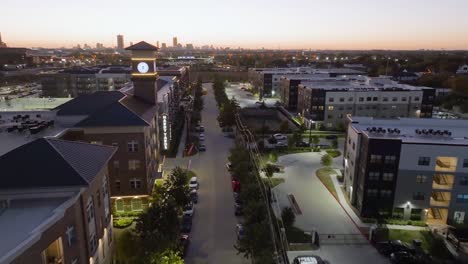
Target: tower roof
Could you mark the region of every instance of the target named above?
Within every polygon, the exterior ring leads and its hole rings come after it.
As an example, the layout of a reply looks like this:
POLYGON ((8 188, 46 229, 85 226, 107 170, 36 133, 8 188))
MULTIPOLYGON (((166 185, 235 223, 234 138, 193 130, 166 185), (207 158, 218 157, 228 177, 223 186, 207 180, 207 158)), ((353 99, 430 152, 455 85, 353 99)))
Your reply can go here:
POLYGON ((157 51, 158 49, 158 48, 144 41, 141 41, 129 47, 125 48, 125 50, 136 50, 145 51, 143 50, 150 51, 157 51))

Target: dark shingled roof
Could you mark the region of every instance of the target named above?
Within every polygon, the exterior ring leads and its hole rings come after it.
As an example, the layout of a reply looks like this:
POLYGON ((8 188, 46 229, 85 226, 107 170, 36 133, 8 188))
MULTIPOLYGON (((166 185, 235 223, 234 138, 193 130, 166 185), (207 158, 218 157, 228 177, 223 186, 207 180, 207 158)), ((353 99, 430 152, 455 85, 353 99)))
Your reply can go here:
POLYGON ((0 185, 0 189, 36 188, 53 187, 80 186, 87 186, 107 163, 117 149, 114 147, 77 142, 73 142, 50 138, 40 138, 17 148, 7 153, 0 157, 0 167, 2 171, 0 185))
POLYGON ((140 50, 157 51, 158 49, 158 48, 144 41, 141 41, 131 46, 126 48, 126 50, 140 50))
POLYGON ((92 94, 79 96, 74 99, 67 102, 54 109, 58 109, 57 115, 61 116, 66 115, 89 115, 120 100, 126 95, 119 91, 97 91, 92 94))
POLYGON ((126 126, 149 126, 149 124, 137 114, 133 112, 128 108, 119 102, 115 102, 105 108, 95 112, 88 117, 76 124, 75 127, 103 127, 126 126))

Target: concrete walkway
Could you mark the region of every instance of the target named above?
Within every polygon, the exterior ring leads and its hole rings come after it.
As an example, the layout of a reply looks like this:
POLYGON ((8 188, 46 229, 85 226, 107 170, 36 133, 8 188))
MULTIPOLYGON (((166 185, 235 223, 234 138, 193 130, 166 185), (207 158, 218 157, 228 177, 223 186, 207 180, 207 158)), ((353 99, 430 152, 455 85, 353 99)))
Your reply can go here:
POLYGON ((183 128, 182 135, 180 139, 180 140, 176 157, 178 158, 182 158, 183 157, 186 143, 187 133, 186 122, 184 122, 183 128))
MULTIPOLYGON (((341 206, 354 223, 361 228, 370 228, 371 224, 362 222, 360 218, 356 215, 355 211, 352 209, 347 201, 341 188, 343 184, 340 184, 337 178, 337 174, 333 174, 331 175, 330 175, 338 196, 338 201, 341 205, 341 206)), ((414 226, 406 225, 386 225, 389 229, 412 230, 427 230, 427 227, 414 226)))

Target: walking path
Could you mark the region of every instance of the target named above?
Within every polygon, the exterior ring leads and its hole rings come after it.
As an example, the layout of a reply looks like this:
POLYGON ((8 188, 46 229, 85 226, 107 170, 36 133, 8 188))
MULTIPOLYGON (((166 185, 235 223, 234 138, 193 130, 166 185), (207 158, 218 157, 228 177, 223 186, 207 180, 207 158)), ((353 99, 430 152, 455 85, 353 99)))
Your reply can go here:
POLYGON ((182 158, 183 157, 186 143, 187 133, 186 122, 184 122, 182 133, 180 140, 176 157, 178 158, 182 158))

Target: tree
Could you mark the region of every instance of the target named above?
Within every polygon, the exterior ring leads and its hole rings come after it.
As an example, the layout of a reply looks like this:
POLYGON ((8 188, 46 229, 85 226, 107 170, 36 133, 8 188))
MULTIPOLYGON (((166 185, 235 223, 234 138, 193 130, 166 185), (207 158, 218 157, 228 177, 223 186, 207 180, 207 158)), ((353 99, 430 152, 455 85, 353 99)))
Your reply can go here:
POLYGON ((332 149, 333 147, 334 149, 338 148, 338 140, 337 139, 333 139, 331 142, 332 149))
POLYGON ((289 123, 286 119, 285 121, 281 122, 280 127, 280 132, 284 134, 287 133, 288 133, 289 129, 289 123))
POLYGON ((189 189, 187 184, 189 180, 188 177, 187 171, 179 167, 175 167, 168 176, 164 184, 164 186, 167 192, 174 200, 176 204, 177 208, 182 209, 190 200, 189 193, 189 189))
POLYGON ((271 178, 276 170, 276 166, 272 164, 268 163, 264 168, 264 170, 266 177, 271 178))
POLYGON ((311 142, 308 143, 313 144, 315 145, 319 144, 320 140, 318 136, 315 135, 311 137, 311 142))
POLYGON ((285 227, 287 228, 292 227, 295 221, 295 215, 291 207, 284 207, 281 214, 281 218, 285 227))
POLYGON ((169 198, 161 201, 156 201, 143 213, 139 217, 136 222, 135 231, 141 242, 142 249, 145 255, 150 254, 150 252, 162 252, 168 249, 176 248, 175 247, 178 241, 180 224, 176 205, 173 199, 169 198))
POLYGON ((139 244, 139 239, 137 235, 129 229, 123 231, 120 235, 116 235, 116 242, 115 240, 116 245, 115 256, 117 261, 121 262, 130 263, 134 263, 138 258, 141 253, 140 250, 142 249, 138 246, 139 244))
POLYGON ((295 131, 292 136, 291 139, 292 137, 292 141, 294 145, 298 144, 298 143, 302 142, 302 133, 299 131, 295 131))
POLYGON ((321 164, 324 166, 328 166, 327 167, 332 165, 332 157, 328 154, 324 154, 326 155, 322 156, 321 160, 321 164))

